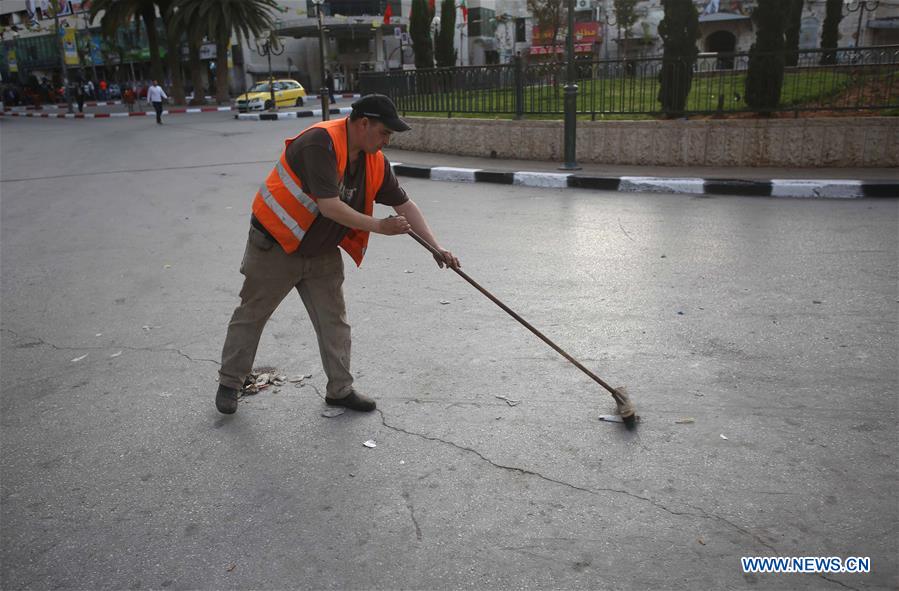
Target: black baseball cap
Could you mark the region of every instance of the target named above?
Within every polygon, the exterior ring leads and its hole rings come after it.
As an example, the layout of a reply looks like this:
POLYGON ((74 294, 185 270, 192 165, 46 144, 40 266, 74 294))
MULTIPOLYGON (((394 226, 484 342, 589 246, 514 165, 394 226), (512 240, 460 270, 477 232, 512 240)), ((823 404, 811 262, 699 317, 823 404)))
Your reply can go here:
POLYGON ((369 94, 364 96, 352 103, 353 114, 366 117, 383 122, 385 126, 393 131, 398 132, 408 131, 412 128, 399 117, 395 105, 389 97, 379 94, 369 94))

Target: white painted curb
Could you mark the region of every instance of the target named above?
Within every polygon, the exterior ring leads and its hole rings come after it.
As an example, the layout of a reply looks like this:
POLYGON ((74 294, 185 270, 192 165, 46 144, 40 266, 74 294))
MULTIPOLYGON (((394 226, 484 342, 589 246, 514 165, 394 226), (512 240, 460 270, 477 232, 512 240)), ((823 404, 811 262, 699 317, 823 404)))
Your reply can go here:
POLYGON ((621 181, 618 190, 628 192, 654 192, 671 193, 704 194, 704 180, 695 178, 668 178, 646 177, 621 177, 621 181))
POLYGON ((432 167, 430 174, 430 180, 454 182, 475 182, 475 172, 481 169, 460 168, 450 167, 432 167))
POLYGON ((785 179, 772 179, 772 197, 807 198, 856 198, 864 196, 862 182, 854 180, 824 180, 808 181, 785 179))
POLYGON ((513 176, 513 184, 532 187, 553 188, 567 188, 567 180, 570 175, 566 173, 534 172, 515 172, 513 176))

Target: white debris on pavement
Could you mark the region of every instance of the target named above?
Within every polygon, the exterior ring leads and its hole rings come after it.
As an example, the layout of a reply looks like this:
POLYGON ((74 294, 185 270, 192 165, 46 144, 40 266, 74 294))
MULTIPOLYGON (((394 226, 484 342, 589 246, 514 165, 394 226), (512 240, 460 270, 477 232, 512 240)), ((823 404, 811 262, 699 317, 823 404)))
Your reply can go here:
POLYGON ((599 418, 600 421, 623 423, 623 419, 617 415, 601 415, 599 418))
POLYGON ((495 395, 496 398, 503 400, 510 406, 513 407, 521 403, 521 401, 519 400, 513 400, 503 395, 495 395))

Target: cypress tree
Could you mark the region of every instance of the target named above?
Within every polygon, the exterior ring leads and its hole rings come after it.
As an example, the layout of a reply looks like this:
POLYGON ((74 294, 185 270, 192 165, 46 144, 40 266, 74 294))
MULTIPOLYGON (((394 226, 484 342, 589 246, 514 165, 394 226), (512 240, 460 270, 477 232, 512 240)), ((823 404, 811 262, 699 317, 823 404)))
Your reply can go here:
POLYGON ((785 59, 785 10, 781 0, 760 0, 752 15, 752 19, 756 29, 756 39, 750 49, 745 91, 747 104, 754 110, 762 114, 770 114, 779 104, 784 77, 785 59))
POLYGON ((412 5, 412 12, 410 20, 410 31, 415 59, 415 66, 419 69, 434 68, 433 49, 430 33, 430 28, 432 15, 428 5, 427 0, 413 0, 412 5))
POLYGON ((804 0, 789 0, 787 23, 785 38, 786 48, 788 52, 786 56, 786 66, 790 66, 794 67, 798 65, 798 56, 799 42, 801 27, 802 12, 804 0))
MULTIPOLYGON (((827 0, 826 5, 826 12, 822 30, 821 43, 821 50, 837 49, 839 36, 839 24, 843 17, 842 10, 843 0, 827 0)), ((836 63, 836 52, 832 51, 826 51, 822 53, 821 62, 822 65, 832 64, 836 63)))
POLYGON ((440 31, 437 38, 436 57, 437 67, 451 67, 455 65, 456 59, 456 51, 454 47, 455 27, 455 19, 456 11, 455 0, 443 0, 441 4, 441 10, 440 31))
POLYGON ((658 98, 664 113, 670 117, 675 117, 683 114, 692 83, 693 69, 698 52, 695 42, 699 35, 699 27, 698 14, 692 0, 662 0, 665 15, 657 28, 664 45, 662 70, 659 75, 660 87, 658 98))

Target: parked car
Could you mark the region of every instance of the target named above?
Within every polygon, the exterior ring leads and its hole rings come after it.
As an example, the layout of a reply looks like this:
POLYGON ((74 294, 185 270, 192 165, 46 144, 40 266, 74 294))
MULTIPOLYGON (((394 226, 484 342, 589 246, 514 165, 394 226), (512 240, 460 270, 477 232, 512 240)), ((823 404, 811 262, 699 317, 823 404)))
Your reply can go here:
POLYGON ((267 110, 272 108, 271 99, 271 89, 274 88, 275 103, 277 107, 290 106, 303 106, 307 92, 298 81, 288 79, 274 80, 271 87, 269 81, 256 83, 245 93, 236 98, 235 105, 239 112, 243 112, 259 110, 267 110))

